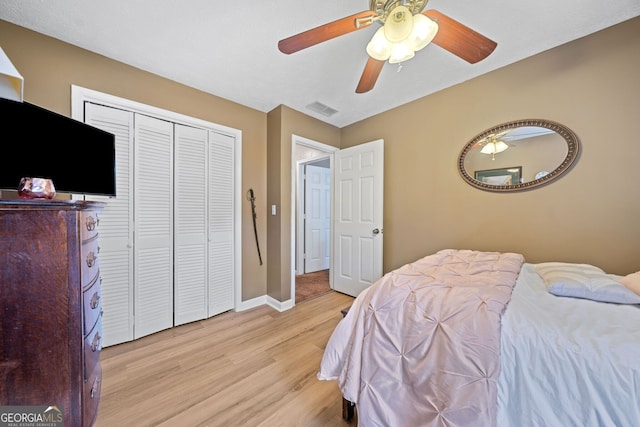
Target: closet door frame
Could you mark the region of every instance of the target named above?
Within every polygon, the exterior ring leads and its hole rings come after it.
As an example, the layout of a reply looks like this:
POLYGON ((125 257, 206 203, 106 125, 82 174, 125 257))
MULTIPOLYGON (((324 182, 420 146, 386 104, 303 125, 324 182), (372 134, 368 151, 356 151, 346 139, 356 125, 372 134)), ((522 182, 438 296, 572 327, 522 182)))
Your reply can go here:
POLYGON ((152 106, 74 85, 71 85, 71 118, 84 122, 84 108, 85 102, 100 104, 110 107, 117 108, 162 119, 184 125, 202 128, 218 133, 231 136, 235 139, 234 152, 234 195, 233 199, 234 209, 234 261, 234 310, 238 310, 242 303, 242 288, 241 264, 242 248, 241 228, 242 197, 241 193, 242 161, 242 131, 237 129, 221 125, 152 106))

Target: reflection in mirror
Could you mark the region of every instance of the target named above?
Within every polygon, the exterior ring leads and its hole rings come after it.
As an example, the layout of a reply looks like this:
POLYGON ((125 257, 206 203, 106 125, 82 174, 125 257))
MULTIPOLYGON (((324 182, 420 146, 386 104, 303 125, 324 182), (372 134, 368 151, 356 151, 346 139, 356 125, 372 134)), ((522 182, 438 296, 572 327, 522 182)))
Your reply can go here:
POLYGON ((561 124, 545 120, 531 119, 506 123, 487 130, 474 138, 465 146, 458 161, 458 169, 464 179, 472 185, 483 190, 503 192, 524 190, 543 185, 557 178, 567 171, 576 158, 579 150, 577 135, 561 124))

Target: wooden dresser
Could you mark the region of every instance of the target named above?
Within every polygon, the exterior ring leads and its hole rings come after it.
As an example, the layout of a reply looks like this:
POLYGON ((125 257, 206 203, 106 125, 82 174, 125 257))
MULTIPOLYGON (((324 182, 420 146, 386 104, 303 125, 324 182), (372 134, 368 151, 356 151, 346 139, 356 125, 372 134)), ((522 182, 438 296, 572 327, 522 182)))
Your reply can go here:
POLYGON ((104 205, 98 202, 62 200, 0 200, 0 406, 56 406, 63 411, 65 427, 88 426, 94 424, 99 404, 101 380, 101 367, 99 358, 101 347, 101 288, 98 259, 98 216, 104 205))

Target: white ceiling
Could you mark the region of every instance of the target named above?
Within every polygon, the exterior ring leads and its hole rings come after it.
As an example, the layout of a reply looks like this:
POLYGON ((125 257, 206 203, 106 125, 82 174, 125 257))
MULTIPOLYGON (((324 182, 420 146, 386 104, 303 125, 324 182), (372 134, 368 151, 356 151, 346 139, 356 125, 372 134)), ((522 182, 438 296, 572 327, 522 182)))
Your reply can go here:
POLYGON ((0 0, 0 18, 91 51, 266 113, 281 104, 338 127, 345 126, 549 49, 640 15, 640 0, 528 0, 431 0, 424 9, 436 9, 498 43, 497 49, 487 58, 476 64, 469 64, 435 45, 429 45, 401 66, 386 64, 373 90, 364 94, 356 94, 355 90, 366 61, 365 47, 379 24, 337 38, 290 55, 283 54, 276 48, 279 40, 308 29, 369 9, 368 0, 324 0, 316 2, 287 0, 228 2, 212 0, 0 0), (326 117, 307 108, 313 102, 319 102, 339 111, 334 116, 326 117))

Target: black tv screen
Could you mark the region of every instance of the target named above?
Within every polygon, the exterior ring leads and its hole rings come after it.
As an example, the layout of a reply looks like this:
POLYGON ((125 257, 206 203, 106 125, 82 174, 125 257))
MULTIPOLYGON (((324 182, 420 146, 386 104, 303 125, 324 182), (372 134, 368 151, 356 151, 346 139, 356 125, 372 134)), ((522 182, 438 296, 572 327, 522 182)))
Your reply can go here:
POLYGON ((52 179, 56 192, 93 195, 116 196, 115 169, 115 138, 113 134, 27 102, 18 102, 0 98, 0 119, 4 131, 0 148, 0 189, 17 190, 21 177, 41 178, 52 179))

